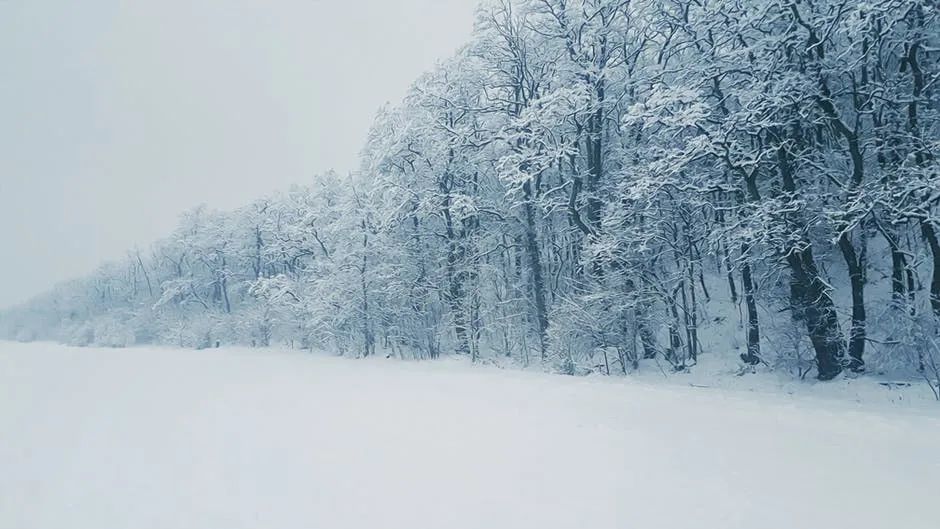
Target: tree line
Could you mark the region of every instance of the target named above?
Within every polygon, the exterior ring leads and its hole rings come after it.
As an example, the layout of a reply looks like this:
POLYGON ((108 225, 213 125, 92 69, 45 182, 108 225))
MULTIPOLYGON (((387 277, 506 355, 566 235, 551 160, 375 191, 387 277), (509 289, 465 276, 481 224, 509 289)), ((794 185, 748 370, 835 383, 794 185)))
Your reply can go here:
POLYGON ((123 345, 142 341, 205 348, 220 342, 264 346, 277 342, 363 355, 382 353, 426 359, 449 353, 547 363, 564 372, 595 371, 628 373, 647 359, 680 371, 692 367, 703 353, 734 356, 743 367, 765 364, 824 379, 870 367, 937 373, 940 308, 940 177, 938 173, 938 4, 932 0, 875 0, 864 3, 828 0, 495 0, 480 5, 471 42, 416 81, 400 105, 380 109, 363 149, 360 169, 347 177, 328 173, 311 183, 225 213, 198 208, 186 214, 172 236, 4 314, 5 334, 23 339, 54 338, 80 344, 123 345))

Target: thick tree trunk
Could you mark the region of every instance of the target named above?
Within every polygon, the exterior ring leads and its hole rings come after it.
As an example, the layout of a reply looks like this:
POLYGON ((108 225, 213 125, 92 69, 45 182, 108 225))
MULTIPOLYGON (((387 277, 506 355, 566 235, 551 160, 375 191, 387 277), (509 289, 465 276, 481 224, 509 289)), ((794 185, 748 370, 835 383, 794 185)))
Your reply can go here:
POLYGON ((849 239, 847 232, 843 232, 839 239, 838 244, 848 268, 852 295, 852 320, 849 341, 849 352, 850 360, 849 367, 854 371, 860 371, 864 369, 863 357, 866 337, 866 314, 864 296, 865 279, 863 259, 856 252, 854 246, 849 239))
POLYGON ((531 274, 536 323, 539 340, 541 359, 545 360, 547 352, 547 334, 548 324, 547 309, 544 292, 544 284, 543 271, 536 230, 534 206, 531 200, 532 191, 530 182, 525 182, 524 187, 525 200, 524 204, 525 230, 525 252, 528 258, 531 274))
POLYGON ((599 189, 604 177, 603 139, 604 121, 603 105, 605 96, 605 89, 603 81, 597 80, 595 88, 598 107, 588 119, 588 132, 586 141, 587 149, 587 164, 588 170, 587 189, 588 193, 587 202, 587 223, 595 233, 599 232, 603 203, 598 194, 599 189))
MULTIPOLYGON (((755 291, 752 278, 750 265, 746 260, 742 266, 741 272, 747 313, 747 349, 745 354, 741 356, 742 360, 749 365, 755 365, 759 363, 761 359, 760 334, 757 307, 754 292, 755 291)), ((746 246, 742 248, 742 255, 747 255, 748 248, 746 246)))
POLYGON ((932 277, 930 287, 930 303, 932 311, 937 318, 940 318, 940 239, 938 239, 937 231, 933 225, 929 220, 925 219, 921 221, 921 228, 922 234, 930 249, 932 258, 932 277))
POLYGON ((448 240, 446 269, 448 284, 445 294, 453 320, 457 354, 470 354, 470 345, 468 327, 465 309, 465 274, 463 269, 466 265, 463 233, 458 236, 450 209, 451 204, 450 191, 450 176, 446 175, 439 185, 444 196, 442 210, 445 226, 445 234, 448 240))
MULTIPOLYGON (((746 342, 747 346, 746 353, 740 357, 747 365, 757 365, 761 360, 759 315, 758 316, 752 271, 749 260, 750 243, 746 241, 741 244, 741 256, 742 264, 741 271, 747 316, 746 342)), ((757 175, 756 171, 743 173, 748 200, 752 202, 760 202, 760 193, 756 182, 757 175)), ((729 268, 729 281, 733 284, 729 268)))
POLYGON ((469 336, 464 303, 465 295, 463 281, 463 274, 455 270, 458 263, 458 259, 456 249, 452 248, 448 255, 448 273, 451 278, 449 289, 447 296, 452 315, 456 342, 456 352, 459 354, 469 354, 470 350, 469 336))
POLYGON ((819 276, 812 253, 812 249, 808 247, 802 251, 794 249, 788 254, 787 259, 793 278, 791 285, 791 306, 805 323, 816 356, 817 366, 817 378, 821 380, 830 380, 840 373, 845 352, 844 338, 839 327, 838 318, 827 286, 819 276))
POLYGON ((902 306, 906 300, 905 270, 906 268, 906 258, 902 252, 897 241, 897 234, 892 232, 886 236, 890 249, 892 264, 892 299, 897 306, 902 306))
MULTIPOLYGON (((845 346, 837 315, 828 287, 819 274, 814 258, 811 242, 803 241, 800 248, 792 247, 786 250, 786 259, 791 271, 791 309, 796 319, 802 320, 805 324, 816 355, 817 369, 817 378, 821 380, 830 380, 842 372, 842 361, 845 351, 845 346)), ((782 145, 777 150, 777 162, 784 190, 792 194, 796 194, 796 185, 786 146, 782 145)), ((802 219, 798 218, 791 221, 795 229, 801 229, 805 224, 802 219)))
MULTIPOLYGON (((838 245, 848 268, 852 295, 852 318, 849 347, 850 359, 850 368, 855 371, 862 370, 864 365, 863 358, 866 340, 866 320, 864 294, 865 283, 864 270, 864 260, 857 254, 851 239, 852 226, 846 220, 846 225, 841 227, 841 233, 838 240, 838 245)), ((841 119, 832 101, 831 91, 823 78, 820 82, 821 96, 818 100, 818 104, 826 115, 831 126, 845 139, 852 165, 852 175, 848 185, 847 202, 856 197, 864 179, 864 159, 861 149, 858 132, 849 128, 841 119)))

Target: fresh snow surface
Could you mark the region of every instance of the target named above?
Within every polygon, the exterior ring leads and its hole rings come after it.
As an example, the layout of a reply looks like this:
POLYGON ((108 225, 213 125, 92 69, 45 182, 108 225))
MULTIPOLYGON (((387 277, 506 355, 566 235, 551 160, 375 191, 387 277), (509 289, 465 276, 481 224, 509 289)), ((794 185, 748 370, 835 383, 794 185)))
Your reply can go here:
POLYGON ((622 379, 576 378, 471 366, 451 361, 418 363, 381 359, 361 361, 289 351, 229 349, 198 351, 149 348, 114 350, 0 343, 0 527, 7 529, 70 529, 515 528, 747 528, 927 528, 936 529, 940 466, 940 406, 897 409, 842 401, 653 384, 622 379))

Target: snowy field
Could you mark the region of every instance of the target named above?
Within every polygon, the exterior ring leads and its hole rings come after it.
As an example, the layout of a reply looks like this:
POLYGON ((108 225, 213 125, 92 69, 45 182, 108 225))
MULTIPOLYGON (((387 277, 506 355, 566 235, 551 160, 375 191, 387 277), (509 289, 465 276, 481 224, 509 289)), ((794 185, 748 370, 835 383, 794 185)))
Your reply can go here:
POLYGON ((789 528, 937 528, 940 491, 940 406, 864 407, 850 401, 651 384, 645 381, 572 378, 468 366, 452 361, 419 364, 381 359, 358 361, 289 351, 133 349, 125 350, 75 349, 52 345, 0 343, 0 527, 7 529, 74 529, 509 528, 789 528))

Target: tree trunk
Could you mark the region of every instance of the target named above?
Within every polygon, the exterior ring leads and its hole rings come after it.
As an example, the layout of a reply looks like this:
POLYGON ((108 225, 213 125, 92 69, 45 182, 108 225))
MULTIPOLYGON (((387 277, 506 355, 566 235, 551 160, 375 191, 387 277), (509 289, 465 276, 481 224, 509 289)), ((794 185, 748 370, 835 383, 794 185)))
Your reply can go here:
POLYGON ((793 276, 791 284, 791 307, 805 323, 816 356, 817 368, 817 379, 822 380, 831 380, 841 372, 845 349, 844 340, 839 326, 838 317, 827 286, 820 277, 814 261, 811 247, 800 251, 793 248, 786 258, 793 276))
MULTIPOLYGON (((811 242, 805 240, 786 250, 786 259, 791 271, 791 308, 796 318, 804 321, 815 352, 817 365, 817 378, 821 380, 831 380, 841 372, 845 350, 845 346, 837 315, 828 287, 819 275, 813 254, 811 242)), ((788 152, 783 144, 777 148, 777 163, 783 185, 783 189, 790 194, 796 194, 796 186, 788 152)), ((801 230, 806 224, 800 217, 789 221, 794 230, 801 230)))
POLYGON ((900 248, 896 234, 893 229, 892 232, 886 234, 886 239, 889 245, 890 249, 892 264, 892 272, 891 276, 892 280, 892 298, 896 306, 900 307, 905 303, 906 299, 905 274, 906 264, 906 259, 900 248))
POLYGON ((526 182, 523 187, 525 198, 524 206, 525 228, 525 251, 527 255, 531 272, 533 294, 540 349, 541 359, 545 361, 547 350, 547 333, 548 323, 547 310, 544 292, 544 283, 543 272, 536 231, 534 206, 531 199, 532 194, 531 182, 526 182))
POLYGON ((363 314, 362 318, 363 350, 363 356, 367 357, 374 353, 375 347, 375 341, 371 326, 368 297, 368 292, 366 276, 368 268, 368 257, 366 250, 368 247, 368 235, 366 232, 366 224, 364 220, 360 223, 363 231, 363 253, 361 265, 359 269, 360 275, 360 283, 362 299, 362 308, 363 314))
MULTIPOLYGON (((656 357, 658 349, 655 333, 653 333, 650 327, 649 317, 650 303, 645 300, 641 294, 636 294, 636 305, 634 310, 636 325, 643 350, 643 359, 652 359, 656 357)), ((625 285, 627 292, 636 292, 636 283, 631 279, 626 279, 625 285)))
MULTIPOLYGON (((741 272, 747 313, 747 349, 745 354, 741 355, 741 359, 746 363, 750 365, 755 365, 759 363, 761 359, 760 338, 758 315, 750 264, 745 260, 742 266, 741 272)), ((748 249, 745 244, 742 248, 742 256, 746 256, 748 249)))
MULTIPOLYGON (((918 103, 923 96, 926 80, 925 75, 919 61, 921 42, 920 38, 914 38, 907 48, 906 65, 910 68, 912 81, 912 97, 908 105, 908 127, 914 142, 913 148, 916 165, 921 165, 932 157, 922 139, 918 123, 918 103)), ((940 242, 934 225, 925 210, 924 215, 920 220, 921 232, 929 247, 932 255, 933 267, 930 291, 930 303, 933 313, 940 319, 940 242)), ((921 6, 916 6, 914 10, 919 30, 923 25, 924 14, 921 6)))
POLYGON ((935 227, 928 219, 923 219, 920 224, 923 237, 927 242, 931 252, 933 265, 932 277, 930 287, 930 303, 932 311, 937 318, 940 318, 940 242, 935 227))
POLYGON ((850 359, 849 368, 855 371, 861 371, 865 368, 863 358, 866 336, 866 314, 864 298, 865 277, 864 270, 864 261, 856 252, 854 247, 850 240, 847 232, 843 232, 839 239, 838 244, 848 268, 852 295, 852 321, 849 340, 849 353, 850 359))
POLYGON ((680 365, 680 359, 679 355, 682 347, 682 341, 678 331, 678 328, 681 323, 678 312, 677 305, 677 288, 673 292, 666 295, 666 299, 668 318, 668 326, 669 346, 666 357, 669 362, 673 364, 674 367, 678 369, 680 365))
POLYGON ((467 320, 464 306, 465 290, 464 284, 465 276, 463 269, 466 265, 463 233, 458 238, 450 208, 451 201, 450 194, 450 176, 446 174, 440 184, 440 188, 444 196, 442 206, 442 212, 445 223, 445 234, 447 238, 447 253, 446 270, 448 285, 445 294, 453 320, 457 354, 470 354, 470 343, 467 320))

